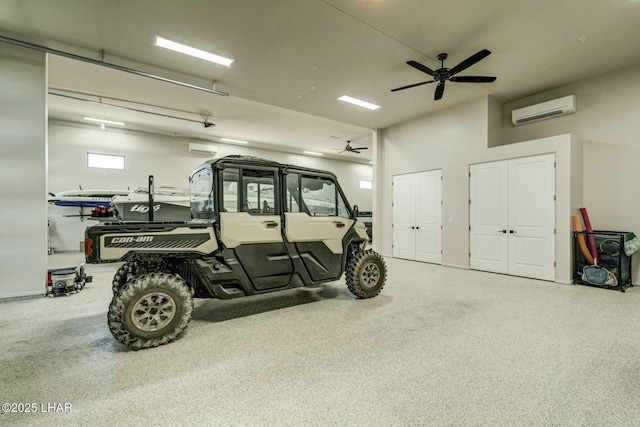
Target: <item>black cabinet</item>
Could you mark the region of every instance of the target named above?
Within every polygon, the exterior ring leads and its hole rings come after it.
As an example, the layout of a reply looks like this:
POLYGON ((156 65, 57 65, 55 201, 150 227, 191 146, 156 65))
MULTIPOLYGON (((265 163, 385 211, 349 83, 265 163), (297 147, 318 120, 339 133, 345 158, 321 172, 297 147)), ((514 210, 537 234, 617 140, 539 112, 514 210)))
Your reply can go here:
POLYGON ((634 233, 628 232, 604 231, 598 231, 588 232, 584 231, 582 232, 574 232, 574 283, 619 290, 624 292, 625 288, 632 286, 631 267, 631 255, 625 255, 625 243, 635 237, 634 233), (589 265, 578 244, 578 236, 581 234, 588 246, 588 244, 590 234, 594 237, 599 259, 598 265, 606 269, 615 275, 617 279, 617 284, 613 285, 595 285, 582 279, 582 275, 584 267, 589 265))

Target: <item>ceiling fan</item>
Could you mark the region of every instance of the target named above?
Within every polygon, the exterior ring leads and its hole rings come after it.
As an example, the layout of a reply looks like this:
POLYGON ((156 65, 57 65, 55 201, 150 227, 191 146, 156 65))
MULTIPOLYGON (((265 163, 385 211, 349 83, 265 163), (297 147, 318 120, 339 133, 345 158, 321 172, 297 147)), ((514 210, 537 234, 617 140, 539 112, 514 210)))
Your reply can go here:
POLYGON ((433 100, 438 100, 442 98, 444 91, 446 81, 468 83, 488 83, 496 81, 496 77, 482 76, 455 76, 460 72, 480 61, 491 53, 488 49, 483 49, 452 68, 444 68, 444 61, 447 57, 447 53, 440 53, 437 57, 441 64, 441 68, 435 71, 413 60, 408 61, 407 64, 433 77, 433 80, 418 83, 396 88, 391 90, 393 92, 431 83, 438 82, 433 100))
POLYGON ((360 154, 360 150, 365 150, 369 148, 367 147, 359 147, 353 148, 350 144, 351 141, 347 141, 347 143, 344 149, 344 150, 338 152, 337 154, 340 154, 346 152, 352 152, 358 154, 360 154))

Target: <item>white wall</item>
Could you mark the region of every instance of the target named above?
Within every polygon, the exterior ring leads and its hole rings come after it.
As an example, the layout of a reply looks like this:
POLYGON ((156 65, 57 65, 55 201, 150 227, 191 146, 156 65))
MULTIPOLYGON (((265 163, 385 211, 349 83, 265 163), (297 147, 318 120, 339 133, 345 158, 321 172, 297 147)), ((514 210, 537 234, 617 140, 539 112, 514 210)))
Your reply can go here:
POLYGON ((504 120, 503 139, 499 144, 504 144, 568 133, 574 134, 586 142, 623 145, 632 147, 640 145, 640 129, 638 118, 640 111, 640 64, 601 76, 596 76, 586 80, 504 104, 503 109, 504 120), (511 110, 561 97, 576 94, 577 113, 573 114, 514 127, 511 122, 511 110))
MULTIPOLYGON (((640 146, 627 146, 614 144, 587 142, 584 145, 584 181, 585 191, 584 204, 588 209, 590 219, 594 228, 602 230, 633 231, 640 236, 640 182, 639 178, 640 164, 640 146)), ((636 267, 640 261, 640 254, 636 253, 634 263, 636 267)))
POLYGON ((582 201, 581 182, 582 152, 580 143, 570 135, 564 135, 488 149, 488 125, 494 103, 486 98, 479 100, 392 127, 383 132, 384 138, 378 149, 384 157, 383 166, 375 171, 381 175, 377 197, 384 201, 378 220, 373 226, 380 226, 382 234, 376 248, 386 255, 390 255, 392 251, 392 211, 391 207, 392 193, 391 176, 407 173, 437 169, 443 169, 443 265, 469 268, 469 164, 547 153, 555 153, 557 162, 556 177, 557 200, 556 209, 557 238, 556 245, 557 262, 556 277, 557 282, 568 283, 571 279, 572 261, 570 215, 576 211, 582 201))
POLYGON ((468 257, 464 257, 465 248, 468 248, 468 169, 469 159, 466 153, 479 151, 486 148, 487 109, 485 99, 474 102, 398 125, 385 130, 382 146, 385 167, 378 181, 379 195, 384 204, 383 208, 374 227, 381 227, 382 235, 376 248, 384 254, 391 256, 392 235, 391 224, 392 176, 408 173, 438 169, 442 169, 443 179, 443 205, 442 209, 443 227, 443 264, 468 267, 468 257))
POLYGON ((46 60, 44 54, 0 42, 0 254, 0 298, 41 294, 45 293, 47 250, 46 234, 47 228, 46 177, 47 126, 46 107, 46 60))
POLYGON ((175 141, 169 138, 165 139, 135 135, 96 129, 59 125, 54 122, 49 127, 49 180, 48 191, 54 193, 65 190, 76 189, 80 186, 85 189, 133 189, 140 186, 147 187, 149 174, 154 176, 156 186, 172 186, 180 188, 188 188, 188 176, 195 167, 206 160, 208 156, 189 153, 186 143, 175 141), (96 169, 87 167, 87 152, 125 156, 125 170, 96 169))
MULTIPOLYGON (((490 97, 486 102, 479 101, 463 105, 384 130, 384 140, 375 147, 382 157, 376 168, 376 174, 382 176, 378 183, 381 189, 375 197, 387 200, 379 202, 381 211, 386 213, 382 221, 378 242, 383 253, 389 254, 391 244, 390 215, 391 175, 443 167, 443 188, 444 198, 443 263, 464 267, 468 266, 467 209, 464 205, 469 190, 463 177, 465 164, 484 158, 515 155, 520 149, 513 152, 497 150, 501 147, 536 146, 528 151, 550 149, 548 141, 559 135, 574 135, 569 151, 568 179, 571 184, 568 213, 557 213, 556 222, 564 228, 577 207, 586 206, 595 229, 640 232, 640 188, 637 184, 637 169, 640 161, 640 65, 620 70, 504 104, 490 97), (519 126, 511 125, 511 110, 572 94, 577 96, 577 110, 575 114, 519 126)), ((640 275, 640 254, 633 257, 633 277, 640 275)), ((558 268, 564 268, 562 259, 558 258, 558 268)), ((562 149, 555 143, 556 150, 562 149)))
MULTIPOLYGON (((504 126, 501 144, 565 133, 575 134, 584 142, 584 205, 587 209, 594 229, 602 230, 631 231, 640 235, 640 188, 638 184, 637 171, 640 164, 640 64, 559 88, 503 105, 504 126), (511 110, 572 94, 576 95, 577 110, 575 114, 519 126, 512 126, 510 119, 511 110)), ((640 277, 640 254, 632 257, 632 277, 640 277)))
MULTIPOLYGON (((181 141, 170 138, 163 138, 67 125, 54 122, 49 125, 49 184, 48 191, 53 193, 70 189, 77 189, 80 184, 85 189, 124 189, 147 185, 149 175, 154 175, 155 186, 171 186, 179 188, 188 188, 188 178, 193 169, 211 156, 188 152, 188 141, 181 141), (121 155, 125 156, 125 170, 88 169, 86 165, 87 152, 121 155)), ((251 155, 275 161, 331 171, 335 173, 350 203, 359 205, 360 210, 372 210, 372 191, 359 189, 359 180, 372 180, 372 166, 363 164, 252 148, 247 146, 225 144, 213 142, 218 149, 217 158, 232 154, 251 155)), ((71 208, 61 208, 53 206, 49 209, 52 220, 52 246, 59 251, 78 251, 86 227, 94 223, 90 220, 81 221, 78 217, 62 217, 62 209, 68 215, 76 212, 71 208)))

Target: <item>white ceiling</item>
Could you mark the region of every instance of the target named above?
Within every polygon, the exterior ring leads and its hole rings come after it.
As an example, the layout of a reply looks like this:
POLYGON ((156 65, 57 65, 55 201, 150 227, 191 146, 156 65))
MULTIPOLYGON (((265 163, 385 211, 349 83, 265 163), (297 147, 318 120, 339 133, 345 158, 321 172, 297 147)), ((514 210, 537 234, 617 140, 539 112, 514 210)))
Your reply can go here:
MULTIPOLYGON (((60 57, 51 57, 49 82, 51 90, 49 115, 55 119, 77 121, 89 114, 126 122, 128 128, 217 141, 222 137, 250 140, 252 145, 294 151, 311 150, 333 155, 350 139, 358 146, 370 146, 371 129, 382 128, 491 94, 506 102, 588 78, 640 63, 640 0, 480 0, 263 0, 0 0, 0 35, 206 87, 230 93, 227 98, 60 57), (496 82, 487 84, 448 83, 442 101, 433 101, 434 84, 392 93, 389 89, 431 79, 405 63, 413 59, 433 69, 439 68, 437 53, 449 53, 445 66, 452 67, 485 47, 493 54, 459 74, 497 76, 496 82), (229 69, 152 46, 157 34, 235 59, 229 69), (345 93, 383 106, 374 112, 335 100, 345 93), (130 110, 134 108, 185 119, 180 120, 130 110), (205 129, 201 122, 207 119, 217 126, 205 129), (102 101, 102 105, 72 99, 102 101)), ((369 161, 371 149, 359 155, 346 153, 341 158, 356 161, 369 161)))

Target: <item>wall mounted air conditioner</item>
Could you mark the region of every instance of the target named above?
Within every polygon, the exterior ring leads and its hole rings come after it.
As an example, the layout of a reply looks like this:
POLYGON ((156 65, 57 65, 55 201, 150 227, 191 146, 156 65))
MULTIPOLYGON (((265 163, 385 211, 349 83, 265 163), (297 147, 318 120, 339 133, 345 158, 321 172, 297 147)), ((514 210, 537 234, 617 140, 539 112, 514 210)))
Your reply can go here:
POLYGON ((206 154, 210 156, 215 156, 217 152, 217 146, 209 145, 207 144, 189 143, 189 152, 202 154, 206 154))
POLYGON ((532 122, 574 113, 576 112, 576 99, 575 95, 568 96, 545 102, 518 109, 512 110, 512 123, 515 125, 519 125, 532 122))

